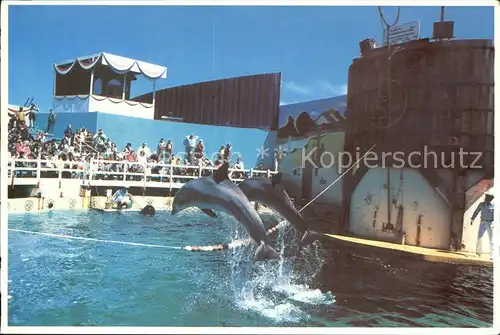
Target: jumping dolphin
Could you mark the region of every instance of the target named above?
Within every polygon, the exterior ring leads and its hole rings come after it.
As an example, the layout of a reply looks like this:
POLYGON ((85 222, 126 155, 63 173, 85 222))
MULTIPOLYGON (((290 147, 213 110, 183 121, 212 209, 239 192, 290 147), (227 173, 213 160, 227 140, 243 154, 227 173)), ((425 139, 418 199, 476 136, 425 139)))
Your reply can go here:
MULTIPOLYGON (((300 214, 295 207, 283 186, 281 177, 281 173, 268 177, 252 177, 241 182, 238 186, 250 201, 260 203, 273 210, 281 214, 298 232, 302 234, 301 244, 306 245, 311 243, 320 238, 320 234, 308 229, 305 222, 300 214)), ((203 212, 210 216, 214 217, 216 214, 207 209, 203 209, 203 212)))
POLYGON ((283 186, 281 177, 282 177, 281 173, 278 173, 270 177, 253 177, 245 180, 238 185, 238 186, 251 202, 252 201, 263 204, 265 206, 281 214, 299 233, 303 234, 301 241, 302 244, 310 244, 319 238, 319 234, 307 228, 306 224, 302 217, 295 207, 283 186))
POLYGON ((226 162, 213 172, 212 176, 198 178, 187 183, 176 193, 173 201, 171 214, 173 215, 189 207, 197 207, 203 210, 206 208, 213 209, 230 214, 243 225, 250 236, 258 245, 254 257, 254 261, 259 261, 280 258, 277 253, 268 243, 268 238, 264 226, 260 217, 242 191, 234 183, 229 180, 228 173, 229 164, 226 162))

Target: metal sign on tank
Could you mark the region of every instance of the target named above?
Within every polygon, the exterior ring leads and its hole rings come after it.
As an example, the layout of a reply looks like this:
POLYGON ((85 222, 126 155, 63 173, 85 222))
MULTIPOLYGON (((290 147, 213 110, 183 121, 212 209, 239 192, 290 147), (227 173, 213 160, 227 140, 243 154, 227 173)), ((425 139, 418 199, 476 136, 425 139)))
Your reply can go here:
POLYGON ((400 43, 404 43, 409 41, 419 39, 420 31, 420 21, 412 21, 407 23, 400 25, 392 27, 387 27, 384 31, 384 36, 386 36, 386 41, 384 41, 384 45, 395 45, 400 43))
POLYGON ((397 7, 397 12, 396 17, 393 23, 391 24, 388 23, 385 17, 381 7, 379 5, 378 10, 381 23, 384 28, 383 31, 383 46, 394 45, 411 41, 411 40, 415 40, 420 38, 420 21, 413 21, 398 25, 399 21, 400 13, 400 6, 397 7))

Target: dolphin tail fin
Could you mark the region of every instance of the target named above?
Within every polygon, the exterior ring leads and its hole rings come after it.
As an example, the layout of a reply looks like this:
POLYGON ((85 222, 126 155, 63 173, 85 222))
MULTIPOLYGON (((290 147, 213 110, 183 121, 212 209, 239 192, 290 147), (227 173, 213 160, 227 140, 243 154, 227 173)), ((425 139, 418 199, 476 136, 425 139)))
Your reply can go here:
POLYGON ((228 162, 224 162, 218 169, 213 171, 213 178, 214 180, 217 184, 225 180, 229 180, 229 175, 228 177, 229 171, 228 172, 229 167, 229 163, 228 162))
POLYGON ((307 229, 301 239, 300 244, 302 246, 306 246, 311 244, 320 238, 321 236, 320 234, 312 230, 307 229))
POLYGON ((273 187, 281 183, 282 181, 282 176, 281 172, 278 172, 278 173, 272 176, 271 178, 271 182, 273 187))
POLYGON ((270 246, 262 242, 261 243, 258 247, 255 252, 254 259, 254 261, 263 261, 273 259, 279 259, 280 257, 278 253, 270 246))

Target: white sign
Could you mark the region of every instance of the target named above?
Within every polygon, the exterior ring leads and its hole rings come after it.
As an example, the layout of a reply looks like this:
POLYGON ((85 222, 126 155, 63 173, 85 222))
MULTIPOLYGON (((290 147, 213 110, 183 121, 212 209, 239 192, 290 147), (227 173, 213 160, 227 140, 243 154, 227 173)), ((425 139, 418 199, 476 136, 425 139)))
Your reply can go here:
POLYGON ((420 21, 413 21, 405 24, 388 28, 385 32, 386 39, 385 44, 389 44, 391 45, 403 43, 413 40, 419 39, 420 21))

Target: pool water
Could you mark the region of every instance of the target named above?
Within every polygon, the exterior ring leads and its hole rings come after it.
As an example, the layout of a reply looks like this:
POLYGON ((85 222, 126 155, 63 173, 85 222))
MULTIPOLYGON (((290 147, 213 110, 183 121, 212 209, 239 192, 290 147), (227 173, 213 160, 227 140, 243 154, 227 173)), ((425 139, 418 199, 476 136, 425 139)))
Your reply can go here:
MULTIPOLYGON (((300 326, 326 326, 330 327, 359 326, 412 326, 491 327, 493 298, 492 269, 475 267, 422 263, 409 263, 403 260, 383 260, 338 249, 324 242, 300 249, 293 243, 294 231, 290 228, 271 241, 284 260, 252 264, 253 245, 233 251, 188 252, 179 248, 188 245, 210 245, 229 242, 245 233, 232 218, 225 216, 214 219, 194 210, 181 213, 174 217, 162 211, 154 217, 145 217, 133 212, 115 213, 83 212, 56 212, 9 216, 9 326, 300 326), (94 240, 60 238, 54 235, 73 236, 94 239, 120 241, 168 246, 173 248, 156 248, 149 246, 106 243, 94 240), (39 235, 28 232, 38 232, 51 235, 39 235)), ((266 226, 277 223, 277 218, 266 216, 266 226)))

